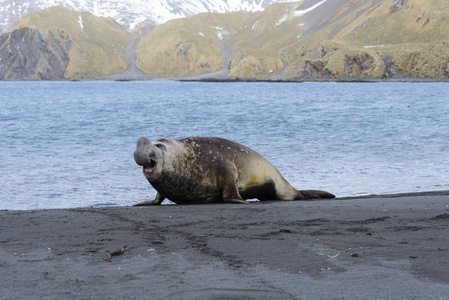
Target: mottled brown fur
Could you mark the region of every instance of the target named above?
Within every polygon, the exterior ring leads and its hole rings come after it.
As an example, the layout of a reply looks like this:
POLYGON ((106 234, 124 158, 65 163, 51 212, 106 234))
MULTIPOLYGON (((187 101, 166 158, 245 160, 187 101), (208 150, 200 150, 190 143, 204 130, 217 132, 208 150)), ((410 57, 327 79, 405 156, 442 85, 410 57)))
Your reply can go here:
POLYGON ((293 188, 268 161, 250 148, 226 139, 211 137, 193 137, 176 140, 166 138, 153 142, 144 137, 139 137, 134 155, 137 164, 143 166, 143 172, 148 181, 158 192, 155 200, 139 202, 135 205, 145 205, 160 204, 166 197, 175 203, 182 204, 231 202, 246 203, 245 199, 256 198, 260 200, 292 200, 316 198, 334 198, 332 194, 322 191, 299 191, 293 188))

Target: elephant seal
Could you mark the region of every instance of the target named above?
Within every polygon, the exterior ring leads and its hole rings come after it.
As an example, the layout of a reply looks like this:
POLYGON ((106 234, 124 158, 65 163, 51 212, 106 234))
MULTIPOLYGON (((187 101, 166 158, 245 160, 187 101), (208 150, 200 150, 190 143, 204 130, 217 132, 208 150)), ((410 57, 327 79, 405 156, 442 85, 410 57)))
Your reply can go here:
POLYGON ((152 142, 147 137, 139 137, 133 157, 137 164, 143 167, 143 174, 158 193, 153 201, 143 201, 135 204, 136 206, 145 205, 159 205, 166 198, 178 204, 199 204, 228 202, 239 203, 247 203, 246 199, 256 198, 260 200, 302 200, 316 198, 334 198, 335 196, 325 191, 309 190, 297 190, 288 183, 274 166, 263 157, 249 148, 238 143, 226 139, 214 137, 190 137, 177 140, 165 138, 152 142))

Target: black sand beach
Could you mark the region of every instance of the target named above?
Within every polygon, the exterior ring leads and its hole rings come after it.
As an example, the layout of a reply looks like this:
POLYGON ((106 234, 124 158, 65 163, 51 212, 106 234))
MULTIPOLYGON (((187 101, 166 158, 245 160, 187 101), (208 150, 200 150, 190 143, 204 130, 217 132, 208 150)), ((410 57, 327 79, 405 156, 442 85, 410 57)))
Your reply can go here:
POLYGON ((60 210, 14 211, 0 211, 0 268, 2 276, 0 283, 0 299, 449 299, 449 192, 424 194, 386 196, 306 202, 259 202, 246 205, 225 204, 181 206, 95 208, 60 210))

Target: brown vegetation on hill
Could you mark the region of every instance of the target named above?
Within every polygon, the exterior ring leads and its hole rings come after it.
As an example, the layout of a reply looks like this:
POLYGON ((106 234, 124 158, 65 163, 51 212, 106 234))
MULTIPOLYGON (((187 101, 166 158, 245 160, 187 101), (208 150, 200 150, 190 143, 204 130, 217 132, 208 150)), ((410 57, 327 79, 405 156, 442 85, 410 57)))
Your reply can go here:
POLYGON ((0 79, 56 79, 109 78, 110 74, 119 73, 131 68, 148 78, 218 79, 261 80, 372 80, 447 79, 449 75, 449 2, 442 0, 419 1, 415 0, 309 0, 290 3, 280 3, 272 5, 262 12, 253 13, 239 12, 220 14, 207 13, 187 18, 173 20, 164 24, 130 32, 121 27, 111 19, 97 17, 85 12, 76 12, 54 7, 23 17, 14 30, 0 36, 0 79), (129 45, 135 48, 134 56, 129 45))

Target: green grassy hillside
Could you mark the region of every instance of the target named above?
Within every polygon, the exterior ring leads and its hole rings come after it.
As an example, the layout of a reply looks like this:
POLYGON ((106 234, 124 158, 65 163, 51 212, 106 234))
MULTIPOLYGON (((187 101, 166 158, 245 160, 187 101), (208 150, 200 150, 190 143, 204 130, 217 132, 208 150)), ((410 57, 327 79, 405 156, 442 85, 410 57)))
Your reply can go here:
POLYGON ((149 34, 143 35, 139 38, 138 46, 136 48, 136 66, 143 71, 158 77, 182 77, 214 72, 223 68, 224 60, 221 52, 222 44, 222 39, 226 37, 228 28, 233 24, 231 28, 238 28, 244 19, 251 14, 243 13, 215 14, 201 14, 194 17, 173 20, 161 25, 155 27, 149 34))
POLYGON ((129 44, 128 32, 117 23, 109 18, 103 18, 97 17, 87 12, 77 12, 58 7, 53 7, 38 12, 32 13, 22 18, 15 28, 27 27, 31 28, 38 29, 48 36, 52 33, 69 49, 69 61, 64 76, 68 79, 95 78, 101 78, 107 74, 119 72, 126 70, 128 66, 128 58, 124 53, 125 47, 129 44), (64 42, 64 37, 70 39, 71 43, 64 42))
POLYGON ((198 75, 217 71, 223 68, 225 60, 232 60, 230 78, 256 78, 261 79, 273 76, 273 71, 283 68, 282 60, 277 55, 279 45, 284 46, 296 38, 298 33, 281 30, 273 29, 278 21, 283 16, 286 4, 270 6, 265 12, 252 13, 240 12, 221 14, 207 13, 188 18, 173 20, 162 25, 157 26, 151 33, 141 36, 136 51, 138 68, 146 72, 159 77, 178 77, 198 75), (225 43, 229 44, 230 52, 227 57, 223 48, 225 43))

